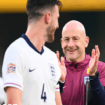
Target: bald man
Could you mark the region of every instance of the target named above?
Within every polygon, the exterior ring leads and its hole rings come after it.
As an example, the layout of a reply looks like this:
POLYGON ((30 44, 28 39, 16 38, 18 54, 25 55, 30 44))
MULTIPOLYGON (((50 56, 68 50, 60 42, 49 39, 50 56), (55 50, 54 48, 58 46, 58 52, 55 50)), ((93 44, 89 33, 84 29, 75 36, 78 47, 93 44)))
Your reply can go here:
POLYGON ((63 52, 65 55, 65 65, 67 70, 67 74, 65 79, 65 83, 63 87, 63 93, 61 94, 62 100, 63 105, 101 105, 105 105, 105 88, 104 90, 105 84, 105 63, 97 60, 99 60, 100 52, 98 46, 99 45, 95 45, 95 49, 92 49, 92 53, 91 57, 85 53, 85 48, 88 48, 89 38, 90 37, 86 36, 85 28, 81 22, 75 20, 69 21, 64 27, 62 31, 62 36, 61 43, 63 51, 63 52), (88 88, 85 87, 88 86, 88 81, 90 81, 90 86, 92 97, 92 98, 89 96, 88 92, 89 92, 88 88))

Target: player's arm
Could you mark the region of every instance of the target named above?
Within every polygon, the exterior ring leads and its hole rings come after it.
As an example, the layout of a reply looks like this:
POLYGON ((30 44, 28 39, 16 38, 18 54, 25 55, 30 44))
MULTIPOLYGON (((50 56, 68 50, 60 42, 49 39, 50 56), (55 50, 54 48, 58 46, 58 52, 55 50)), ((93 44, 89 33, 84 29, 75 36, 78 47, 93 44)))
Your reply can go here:
POLYGON ((55 91, 55 97, 56 105, 62 105, 62 103, 60 93, 59 91, 55 91))
POLYGON ((7 100, 7 105, 10 104, 14 104, 21 105, 22 92, 23 91, 19 89, 14 87, 8 87, 6 88, 7 100))
POLYGON ((23 64, 22 59, 23 59, 22 57, 24 56, 21 56, 20 50, 14 46, 10 46, 7 50, 5 54, 2 68, 2 72, 4 81, 4 88, 6 92, 7 96, 7 105, 12 104, 22 105, 21 104, 21 99, 23 88, 23 79, 22 75, 23 71, 22 73, 23 68, 23 64))

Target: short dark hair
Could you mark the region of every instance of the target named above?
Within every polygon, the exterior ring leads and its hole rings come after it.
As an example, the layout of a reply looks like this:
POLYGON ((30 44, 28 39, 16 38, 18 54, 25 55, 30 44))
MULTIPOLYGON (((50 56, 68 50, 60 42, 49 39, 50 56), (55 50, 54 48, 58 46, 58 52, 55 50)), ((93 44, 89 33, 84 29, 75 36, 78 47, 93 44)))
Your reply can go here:
POLYGON ((36 19, 37 20, 41 18, 43 14, 43 11, 47 9, 49 9, 55 6, 55 5, 62 6, 62 4, 60 0, 28 0, 27 3, 26 10, 27 8, 28 21, 32 19, 36 19))

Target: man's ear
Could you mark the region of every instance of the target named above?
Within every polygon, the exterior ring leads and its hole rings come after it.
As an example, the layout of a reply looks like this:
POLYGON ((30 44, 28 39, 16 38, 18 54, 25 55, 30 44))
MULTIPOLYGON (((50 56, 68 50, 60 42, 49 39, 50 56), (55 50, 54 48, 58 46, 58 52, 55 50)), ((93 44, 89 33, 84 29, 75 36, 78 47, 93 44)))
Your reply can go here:
POLYGON ((62 41, 63 41, 61 37, 60 41, 61 43, 61 48, 62 46, 62 41))
POLYGON ((52 14, 49 13, 45 14, 45 23, 48 24, 50 23, 51 19, 51 15, 52 14))
POLYGON ((85 41, 86 42, 85 46, 87 49, 89 42, 89 38, 90 37, 86 36, 85 41))
POLYGON ((62 38, 60 40, 62 45, 62 38))

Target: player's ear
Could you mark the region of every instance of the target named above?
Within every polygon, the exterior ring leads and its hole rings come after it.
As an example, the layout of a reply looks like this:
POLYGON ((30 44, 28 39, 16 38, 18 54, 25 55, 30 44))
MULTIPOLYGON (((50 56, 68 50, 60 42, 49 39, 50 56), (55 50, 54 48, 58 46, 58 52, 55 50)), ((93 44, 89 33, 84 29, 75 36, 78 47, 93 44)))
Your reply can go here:
POLYGON ((89 43, 89 38, 90 37, 86 36, 85 41, 85 48, 87 48, 89 43))
POLYGON ((45 14, 45 23, 48 24, 49 24, 51 19, 51 15, 52 14, 49 13, 45 14))

